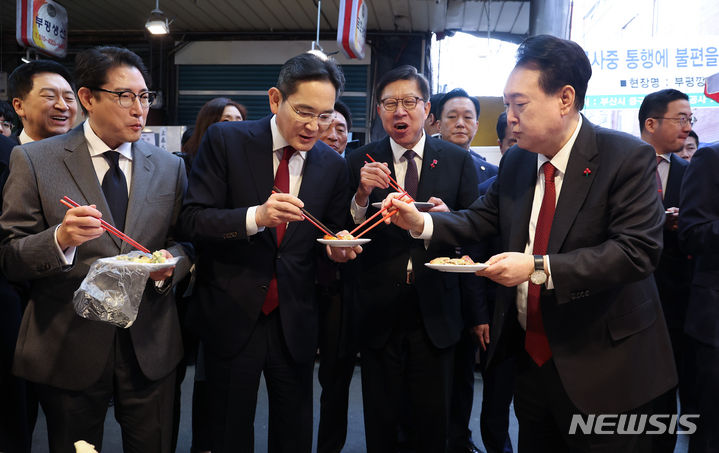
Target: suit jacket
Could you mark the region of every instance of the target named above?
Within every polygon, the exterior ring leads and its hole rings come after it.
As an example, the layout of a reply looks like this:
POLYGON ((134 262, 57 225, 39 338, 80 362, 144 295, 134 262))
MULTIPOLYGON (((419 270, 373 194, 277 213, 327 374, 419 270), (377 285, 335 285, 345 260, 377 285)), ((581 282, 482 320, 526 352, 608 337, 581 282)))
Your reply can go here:
MULTIPOLYGON (((383 223, 372 230, 365 236, 372 239, 358 259, 358 276, 357 289, 360 330, 363 343, 373 348, 380 348, 385 344, 401 311, 398 301, 398 297, 406 280, 408 262, 411 257, 415 283, 419 296, 418 304, 427 334, 436 347, 443 348, 453 345, 458 339, 463 326, 460 310, 460 288, 457 274, 443 273, 429 269, 423 264, 436 257, 454 255, 454 248, 433 246, 426 250, 424 241, 413 239, 406 232, 393 225, 387 225, 383 223)), ((417 201, 426 201, 432 196, 441 198, 450 209, 461 209, 469 206, 478 196, 477 174, 470 153, 454 144, 427 136, 425 144, 417 196, 417 201)), ((369 144, 355 151, 350 157, 350 170, 351 186, 355 188, 359 186, 360 171, 369 153, 376 161, 388 163, 392 176, 396 178, 389 138, 369 144)), ((383 190, 375 188, 370 195, 369 203, 382 201, 394 189, 390 188, 383 190)), ((370 206, 367 212, 367 218, 375 213, 377 209, 370 206)))
POLYGON ((719 291, 719 215, 719 203, 717 199, 719 184, 717 177, 719 170, 719 145, 714 145, 698 150, 693 157, 684 177, 679 206, 679 238, 684 249, 694 257, 695 265, 684 330, 690 337, 719 349, 719 291))
MULTIPOLYGON (((208 129, 198 154, 194 161, 180 223, 183 234, 194 242, 198 249, 198 274, 195 288, 197 303, 190 307, 190 323, 214 354, 230 357, 239 354, 257 322, 273 273, 277 275, 281 324, 289 352, 296 361, 312 360, 316 351, 318 334, 318 306, 315 294, 315 253, 325 248, 315 241, 324 234, 308 221, 290 223, 281 244, 277 244, 275 228, 267 228, 248 238, 245 225, 247 208, 264 203, 270 195, 274 181, 270 117, 255 121, 217 123, 208 129)), ((307 210, 331 229, 336 230, 346 224, 349 199, 346 163, 336 152, 322 142, 318 142, 306 155, 299 196, 307 210)))
MULTIPOLYGON (((668 327, 679 329, 683 328, 692 275, 693 260, 689 259, 687 254, 680 247, 677 231, 664 228, 663 233, 663 242, 664 246, 660 261, 654 274, 668 327)), ((680 199, 680 189, 685 172, 689 163, 672 152, 670 156, 670 167, 663 199, 663 205, 665 209, 672 207, 679 207, 680 199)))
MULTIPOLYGON (((543 290, 541 302, 542 317, 558 374, 569 397, 580 410, 587 413, 605 412, 618 413, 640 406, 675 386, 677 375, 669 339, 652 273, 659 259, 662 247, 663 209, 656 192, 654 149, 639 140, 626 134, 598 127, 584 119, 571 153, 556 209, 548 245, 548 251, 554 290, 543 290)), ((457 213, 433 214, 434 226, 433 242, 461 242, 493 234, 500 234, 502 248, 507 251, 523 252, 528 239, 528 227, 537 176, 537 155, 514 146, 503 157, 498 177, 487 193, 468 210, 457 213)), ((490 347, 490 362, 523 347, 523 332, 517 321, 516 288, 497 288, 497 303, 490 347)))
MULTIPOLYGON (((72 266, 63 266, 54 239, 54 232, 68 210, 58 201, 66 195, 81 204, 96 204, 104 218, 113 221, 89 154, 81 125, 68 133, 15 148, 11 156, 9 177, 5 187, 3 211, 0 220, 2 243, 0 250, 0 266, 9 280, 30 280, 30 301, 23 317, 15 354, 14 373, 31 381, 71 390, 81 390, 96 382, 106 365, 118 327, 106 323, 84 319, 75 313, 71 300, 93 262, 100 258, 129 252, 133 248, 109 233, 78 246, 72 266)), ((133 170, 125 233, 152 250, 165 248, 175 256, 185 256, 184 248, 172 240, 174 223, 179 213, 186 182, 185 169, 180 159, 156 147, 139 141, 132 144, 133 170)), ((157 291, 150 280, 144 293, 136 321, 129 329, 140 369, 148 379, 156 380, 171 372, 182 357, 179 322, 172 291, 157 291)), ((190 263, 182 258, 174 271, 174 281, 178 281, 189 271, 190 263)))

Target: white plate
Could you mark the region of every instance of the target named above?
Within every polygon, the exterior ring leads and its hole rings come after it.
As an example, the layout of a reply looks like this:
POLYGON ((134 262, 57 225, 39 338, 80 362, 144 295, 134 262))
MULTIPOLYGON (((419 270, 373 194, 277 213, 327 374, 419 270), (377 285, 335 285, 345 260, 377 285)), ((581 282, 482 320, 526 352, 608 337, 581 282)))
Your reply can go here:
MULTIPOLYGON (((124 267, 130 269, 146 269, 152 272, 172 267, 176 265, 181 257, 175 257, 167 259, 164 263, 142 263, 123 260, 118 260, 116 256, 103 258, 98 261, 117 267, 124 267)), ((132 252, 128 254, 123 254, 126 256, 132 256, 145 255, 142 253, 136 253, 132 252)))
POLYGON ((350 247, 365 244, 372 240, 368 238, 363 238, 351 240, 340 240, 324 239, 318 238, 317 241, 322 244, 331 246, 332 247, 350 247))
POLYGON ((471 265, 465 265, 443 264, 437 264, 425 263, 425 267, 426 266, 431 269, 436 270, 443 272, 466 273, 473 273, 479 270, 485 269, 489 265, 482 263, 478 263, 471 265))
MULTIPOLYGON (((427 202, 414 202, 414 204, 418 211, 424 212, 428 211, 430 211, 428 210, 435 206, 431 203, 427 202)), ((373 208, 380 209, 382 206, 382 202, 375 202, 371 204, 373 208)))

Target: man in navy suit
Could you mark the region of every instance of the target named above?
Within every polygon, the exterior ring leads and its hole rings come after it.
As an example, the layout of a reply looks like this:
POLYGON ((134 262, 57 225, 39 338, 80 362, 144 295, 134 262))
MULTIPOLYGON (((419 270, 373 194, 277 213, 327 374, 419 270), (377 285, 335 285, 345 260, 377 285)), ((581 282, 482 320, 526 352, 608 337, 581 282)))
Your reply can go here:
MULTIPOLYGON (((268 452, 310 452, 312 443, 312 388, 313 366, 318 340, 319 309, 315 293, 315 255, 321 248, 316 241, 323 234, 308 221, 302 222, 301 206, 336 232, 346 223, 349 198, 345 160, 319 140, 320 134, 332 121, 335 101, 345 78, 332 60, 307 53, 288 60, 281 68, 277 85, 268 91, 272 116, 255 121, 217 123, 208 129, 192 169, 180 222, 183 233, 198 246, 199 261, 196 287, 197 301, 190 309, 189 318, 206 347, 208 380, 213 407, 212 452, 251 452, 254 448, 253 424, 260 376, 264 374, 269 396, 268 452), (280 188, 283 193, 273 193, 273 186, 280 188)), ((352 249, 331 249, 334 258, 342 260, 355 255, 352 249)))
POLYGON ((684 249, 694 257, 695 266, 684 328, 683 371, 680 389, 682 412, 686 414, 699 414, 696 433, 692 434, 689 443, 689 452, 719 452, 719 403, 719 386, 719 329, 719 257, 719 203, 717 197, 719 189, 719 145, 716 144, 696 151, 686 172, 680 197, 679 238, 684 249))
POLYGON ((503 91, 509 124, 519 143, 504 155, 496 182, 467 210, 445 213, 421 213, 413 206, 391 198, 383 201, 401 209, 390 221, 412 232, 413 237, 430 241, 429 248, 443 244, 461 244, 498 233, 505 253, 493 256, 480 274, 499 283, 490 350, 490 363, 508 355, 517 357, 514 405, 519 422, 519 451, 545 452, 572 451, 659 452, 653 436, 643 432, 636 434, 598 434, 596 430, 572 430, 572 420, 588 420, 590 415, 630 413, 643 414, 646 419, 655 414, 671 414, 677 377, 667 330, 652 274, 661 254, 664 211, 656 194, 655 153, 647 144, 626 134, 594 126, 580 114, 592 68, 584 50, 573 42, 547 35, 528 37, 519 47, 517 62, 503 91))
POLYGON ((641 104, 638 115, 642 139, 654 147, 657 162, 656 169, 657 193, 664 206, 666 217, 663 232, 663 249, 660 261, 654 274, 671 339, 681 383, 681 343, 692 274, 692 262, 680 248, 677 230, 681 186, 688 162, 674 154, 682 149, 692 127, 693 118, 688 96, 680 91, 672 89, 665 89, 647 95, 641 104))
MULTIPOLYGON (((381 224, 366 235, 372 240, 355 264, 358 268, 357 297, 362 365, 362 382, 367 452, 397 452, 399 424, 405 422, 402 412, 407 408, 414 451, 432 453, 444 452, 446 448, 454 346, 462 331, 459 278, 456 274, 446 274, 428 269, 424 264, 436 257, 454 255, 454 247, 426 248, 424 242, 413 239, 395 226, 381 224), (406 395, 410 402, 406 406, 401 398, 406 395)), ((477 176, 472 159, 467 151, 451 143, 428 136, 422 127, 430 109, 428 82, 413 66, 401 66, 386 73, 380 80, 375 90, 378 113, 388 137, 355 150, 349 160, 351 184, 356 191, 350 209, 355 222, 359 223, 378 211, 371 203, 382 201, 391 191, 389 174, 418 201, 431 202, 434 210, 460 209, 470 205, 478 196, 477 176)))

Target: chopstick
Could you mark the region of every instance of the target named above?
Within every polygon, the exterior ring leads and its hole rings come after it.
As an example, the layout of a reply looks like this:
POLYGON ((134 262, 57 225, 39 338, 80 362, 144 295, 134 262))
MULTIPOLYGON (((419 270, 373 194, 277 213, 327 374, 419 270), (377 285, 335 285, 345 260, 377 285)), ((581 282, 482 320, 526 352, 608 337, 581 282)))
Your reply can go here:
POLYGON ((388 215, 384 216, 380 219, 379 219, 355 237, 355 239, 358 239, 366 233, 387 219, 393 216, 398 213, 399 213, 399 209, 393 209, 395 210, 391 211, 388 215))
MULTIPOLYGON (((389 184, 396 190, 408 196, 409 196, 409 195, 397 182, 391 175, 388 175, 389 178, 392 184, 389 184)), ((376 163, 376 160, 372 158, 372 156, 367 153, 366 154, 366 155, 371 161, 376 163)), ((411 202, 415 201, 414 200, 410 195, 410 201, 411 202)))
MULTIPOLYGON (((139 250, 145 253, 151 254, 151 251, 146 248, 107 222, 100 218, 101 225, 103 229, 116 236, 128 243, 139 250)), ((65 195, 60 201, 64 205, 69 208, 79 207, 80 205, 65 195)))
MULTIPOLYGON (((367 219, 359 225, 348 234, 352 235, 353 234, 363 226, 376 217, 386 211, 392 207, 392 205, 389 206, 385 207, 384 207, 369 218, 367 219)), ((406 195, 411 199, 407 193, 406 192, 399 197, 399 199, 402 199, 406 195)), ((384 219, 388 217, 384 216, 381 218, 384 219)))
MULTIPOLYGON (((336 234, 332 233, 330 229, 328 228, 321 222, 313 216, 304 208, 300 208, 304 218, 306 219, 315 226, 326 234, 332 236, 336 236, 336 234)), ((273 186, 273 192, 276 193, 283 194, 283 192, 275 186, 273 186)))

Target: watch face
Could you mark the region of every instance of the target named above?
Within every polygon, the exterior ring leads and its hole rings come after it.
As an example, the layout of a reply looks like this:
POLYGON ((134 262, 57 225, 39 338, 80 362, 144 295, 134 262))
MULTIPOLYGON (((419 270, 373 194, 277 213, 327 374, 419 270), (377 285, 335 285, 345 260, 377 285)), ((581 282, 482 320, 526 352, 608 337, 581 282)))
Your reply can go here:
POLYGON ((545 272, 541 271, 534 271, 530 276, 530 280, 533 284, 537 285, 541 285, 545 283, 547 279, 547 276, 545 272))

